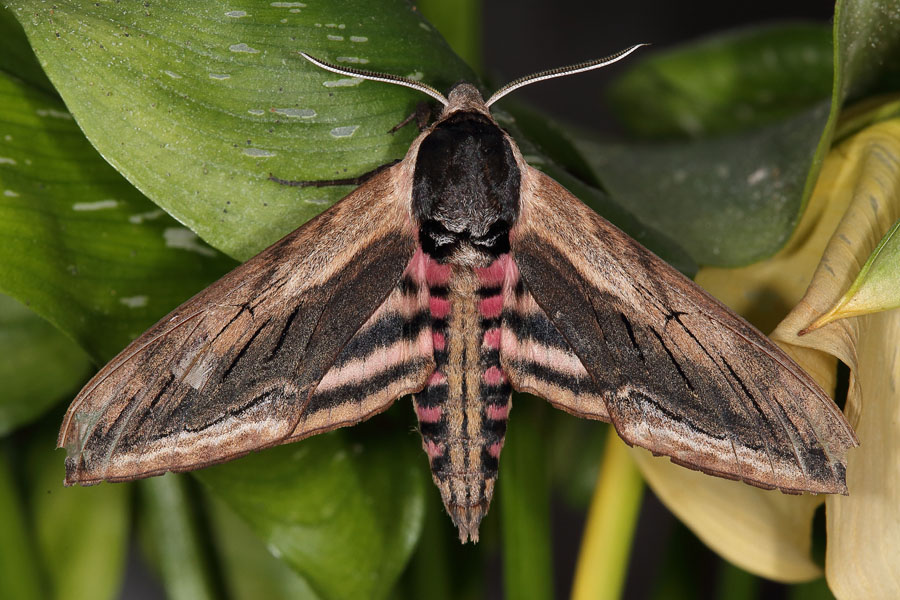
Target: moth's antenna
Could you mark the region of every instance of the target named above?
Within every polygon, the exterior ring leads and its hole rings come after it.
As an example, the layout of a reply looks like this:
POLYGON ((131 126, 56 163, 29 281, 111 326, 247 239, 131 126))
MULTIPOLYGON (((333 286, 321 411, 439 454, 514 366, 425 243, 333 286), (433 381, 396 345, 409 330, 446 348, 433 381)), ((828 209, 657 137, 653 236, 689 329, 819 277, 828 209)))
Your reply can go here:
POLYGON ((490 97, 486 103, 488 107, 509 93, 526 85, 553 78, 566 76, 607 66, 624 58, 641 47, 650 44, 642 43, 633 46, 601 59, 597 59, 568 66, 555 68, 519 78, 503 86, 490 97))
POLYGON ((442 105, 447 106, 449 102, 442 94, 432 87, 426 84, 411 79, 396 75, 373 72, 349 67, 343 67, 328 63, 315 58, 301 51, 300 55, 313 64, 321 68, 338 74, 376 81, 391 83, 415 89, 428 95, 440 102, 442 105))

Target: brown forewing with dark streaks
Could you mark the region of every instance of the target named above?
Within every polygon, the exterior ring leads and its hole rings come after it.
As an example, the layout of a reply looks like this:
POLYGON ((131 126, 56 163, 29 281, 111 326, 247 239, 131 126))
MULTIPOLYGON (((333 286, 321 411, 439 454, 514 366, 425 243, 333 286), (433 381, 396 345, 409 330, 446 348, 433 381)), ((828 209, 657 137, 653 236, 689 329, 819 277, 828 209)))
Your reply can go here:
MULTIPOLYGON (((525 287, 577 356, 603 396, 610 419, 625 441, 671 457, 674 462, 706 472, 788 492, 807 491, 846 494, 844 467, 846 449, 856 445, 856 437, 834 404, 815 382, 766 337, 683 276, 581 203, 548 176, 528 167, 523 181, 522 216, 511 234, 511 247, 525 287)), ((555 403, 575 413, 585 414, 573 396, 557 396, 555 403)))
POLYGON ((399 342, 390 350, 378 344, 365 348, 370 369, 392 370, 391 377, 378 379, 376 372, 360 390, 365 393, 320 406, 314 393, 352 337, 381 318, 392 317, 400 326, 421 309, 422 298, 402 293, 397 286, 417 246, 408 211, 408 199, 389 168, 329 210, 224 277, 164 318, 97 374, 71 404, 58 443, 69 450, 66 483, 132 479, 170 471, 188 470, 227 460, 254 450, 353 423, 386 408, 395 397, 420 389, 431 368, 430 348, 420 343, 428 334, 399 342))

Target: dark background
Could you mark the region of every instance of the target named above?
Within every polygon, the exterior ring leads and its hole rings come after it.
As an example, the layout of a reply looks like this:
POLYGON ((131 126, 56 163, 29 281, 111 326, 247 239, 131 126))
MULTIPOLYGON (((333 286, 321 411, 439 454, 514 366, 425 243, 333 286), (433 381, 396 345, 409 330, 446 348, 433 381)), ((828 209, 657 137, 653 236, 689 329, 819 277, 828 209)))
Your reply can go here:
MULTIPOLYGON (((553 2, 545 0, 485 0, 482 36, 484 72, 488 79, 498 86, 525 74, 602 57, 637 43, 648 42, 653 45, 639 50, 633 57, 669 49, 724 30, 789 20, 800 20, 832 23, 834 4, 826 0, 758 0, 750 2, 637 0, 622 2, 553 2)), ((719 558, 687 531, 647 489, 643 503, 625 589, 626 600, 646 599, 659 590, 666 569, 681 568, 696 571, 693 580, 701 583, 685 597, 722 598, 717 592, 727 569, 719 558)), ((627 68, 629 58, 606 69, 540 83, 515 91, 515 96, 563 121, 614 136, 619 131, 604 102, 604 91, 610 82, 627 68)), ((557 598, 568 598, 585 515, 574 513, 561 502, 554 502, 555 568, 557 598)), ((745 598, 785 599, 786 587, 763 580, 757 589, 745 598)), ((499 581, 490 596, 503 598, 499 581)))
MULTIPOLYGON (((547 0, 483 0, 484 20, 482 36, 485 75, 500 85, 521 76, 546 69, 603 57, 637 43, 651 43, 651 47, 640 49, 633 57, 660 51, 724 30, 758 24, 789 20, 831 22, 834 6, 827 0, 796 0, 716 1, 628 0, 624 2, 555 2, 547 0)), ((582 124, 600 131, 615 130, 614 123, 603 105, 603 92, 609 82, 626 68, 630 58, 602 70, 535 84, 515 92, 516 98, 524 100, 570 123, 582 124)))

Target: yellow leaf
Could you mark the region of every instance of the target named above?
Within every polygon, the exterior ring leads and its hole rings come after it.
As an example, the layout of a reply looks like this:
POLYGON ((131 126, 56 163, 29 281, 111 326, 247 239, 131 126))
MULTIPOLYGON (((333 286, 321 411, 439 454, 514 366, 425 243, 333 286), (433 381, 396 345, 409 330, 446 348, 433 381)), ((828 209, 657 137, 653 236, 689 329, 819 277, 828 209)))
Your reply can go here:
MULTIPOLYGON (((815 194, 825 202, 848 206, 845 214, 831 237, 804 298, 777 328, 772 337, 783 343, 827 352, 848 364, 852 374, 845 411, 860 440, 860 447, 849 452, 847 472, 848 497, 829 496, 826 503, 828 535, 826 574, 830 587, 840 599, 900 598, 900 392, 900 312, 895 310, 832 322, 801 337, 797 334, 839 301, 844 290, 848 289, 884 234, 900 216, 900 121, 894 120, 874 125, 841 144, 827 157, 815 194)), ((900 273, 894 283, 900 285, 900 273)))
POLYGON ((765 577, 785 582, 807 581, 821 576, 821 570, 810 557, 812 516, 822 499, 814 496, 788 496, 780 492, 761 490, 740 482, 716 478, 677 466, 662 457, 654 457, 644 449, 633 449, 633 455, 648 484, 665 505, 705 543, 725 559, 746 570, 765 577))

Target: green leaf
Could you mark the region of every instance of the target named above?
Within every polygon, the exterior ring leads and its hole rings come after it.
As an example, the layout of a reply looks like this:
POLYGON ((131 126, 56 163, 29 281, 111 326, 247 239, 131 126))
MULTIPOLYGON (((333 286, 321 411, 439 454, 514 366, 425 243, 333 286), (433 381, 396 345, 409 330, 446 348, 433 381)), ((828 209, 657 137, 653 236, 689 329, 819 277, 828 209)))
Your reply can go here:
POLYGON ((424 508, 424 459, 409 436, 384 437, 379 440, 362 439, 351 445, 345 444, 339 434, 324 434, 301 442, 275 448, 223 465, 197 472, 196 476, 248 523, 269 549, 298 572, 318 595, 324 598, 383 597, 389 592, 407 561, 421 531, 424 508))
POLYGON ((835 4, 834 35, 835 55, 837 60, 834 87, 835 104, 840 105, 885 92, 897 91, 900 74, 900 6, 896 0, 888 0, 881 2, 870 0, 843 0, 835 4))
POLYGON ((284 562, 276 558, 249 526, 222 501, 210 494, 208 504, 213 536, 215 540, 222 565, 222 576, 229 592, 227 597, 233 600, 255 600, 262 598, 269 600, 316 600, 320 598, 309 586, 305 580, 284 562))
POLYGON ((59 99, 7 73, 0 73, 0 241, 0 290, 16 298, 63 331, 97 360, 106 360, 165 313, 231 267, 234 263, 199 242, 194 235, 145 199, 92 149, 59 99))
POLYGON ((0 512, 3 516, 3 525, 0 529, 0 562, 0 597, 22 600, 42 600, 45 596, 39 565, 28 526, 28 518, 25 512, 11 465, 9 446, 5 444, 0 449, 0 512))
POLYGON ((796 224, 812 159, 828 114, 828 102, 824 101, 800 115, 754 130, 714 139, 650 144, 605 144, 585 139, 575 142, 611 195, 626 206, 644 223, 675 238, 698 263, 719 266, 736 266, 751 263, 771 255, 785 243, 796 224))
POLYGON ((301 50, 335 63, 418 77, 443 90, 460 78, 472 80, 472 74, 405 0, 359 0, 329 3, 206 4, 183 0, 161 4, 76 2, 47 5, 22 0, 10 2, 42 64, 82 129, 104 157, 145 194, 212 245, 237 258, 245 260, 346 194, 350 188, 288 188, 267 180, 270 173, 285 179, 329 179, 361 174, 404 155, 415 132, 411 126, 394 135, 386 133, 412 111, 422 95, 409 89, 334 75, 312 66, 298 55, 301 50))
POLYGON ((0 356, 4 357, 0 364, 0 381, 4 382, 3 390, 0 394, 0 437, 20 426, 33 421, 85 379, 91 368, 90 360, 79 347, 43 319, 13 299, 0 293, 0 356))
POLYGON ((830 27, 823 24, 795 24, 791 23, 726 32, 664 53, 649 53, 633 62, 631 67, 610 89, 611 104, 630 131, 641 137, 700 137, 749 130, 778 121, 818 104, 830 95, 833 71, 830 27))
POLYGON ((49 575, 49 598, 60 600, 103 600, 117 597, 124 570, 129 528, 129 496, 130 486, 121 484, 106 484, 88 488, 75 487, 63 488, 64 467, 62 454, 54 450, 55 420, 49 427, 43 427, 40 433, 33 438, 28 450, 29 498, 35 536, 45 572, 49 575))
POLYGON ((614 87, 617 100, 632 128, 646 135, 664 136, 714 134, 719 136, 687 141, 609 144, 575 135, 575 143, 591 167, 592 174, 617 201, 626 206, 642 221, 676 239, 699 264, 737 267, 772 255, 786 242, 795 226, 817 166, 817 155, 829 117, 828 86, 829 48, 826 31, 811 25, 776 25, 729 33, 650 57, 614 87), (628 103, 642 106, 635 111, 625 108, 628 103), (647 116, 644 125, 637 123, 644 112, 647 116))
POLYGON ((457 0, 453 2, 447 2, 443 0, 420 0, 415 4, 425 17, 435 25, 457 55, 478 72, 482 72, 482 29, 481 25, 482 5, 481 0, 457 0))
POLYGON ((516 397, 519 414, 511 421, 503 454, 502 471, 498 480, 502 523, 504 579, 506 595, 510 598, 532 599, 553 598, 553 582, 550 527, 550 496, 545 435, 538 426, 543 412, 550 409, 535 404, 544 401, 539 398, 521 395, 516 397))
POLYGON ((11 12, 0 6, 0 74, 13 76, 34 87, 53 93, 53 87, 31 50, 24 31, 11 12))
POLYGON ((198 600, 220 598, 224 595, 210 563, 209 545, 204 542, 203 533, 197 522, 193 499, 189 493, 186 476, 169 473, 164 476, 151 478, 138 483, 141 503, 139 515, 143 545, 160 576, 169 600, 198 600))

